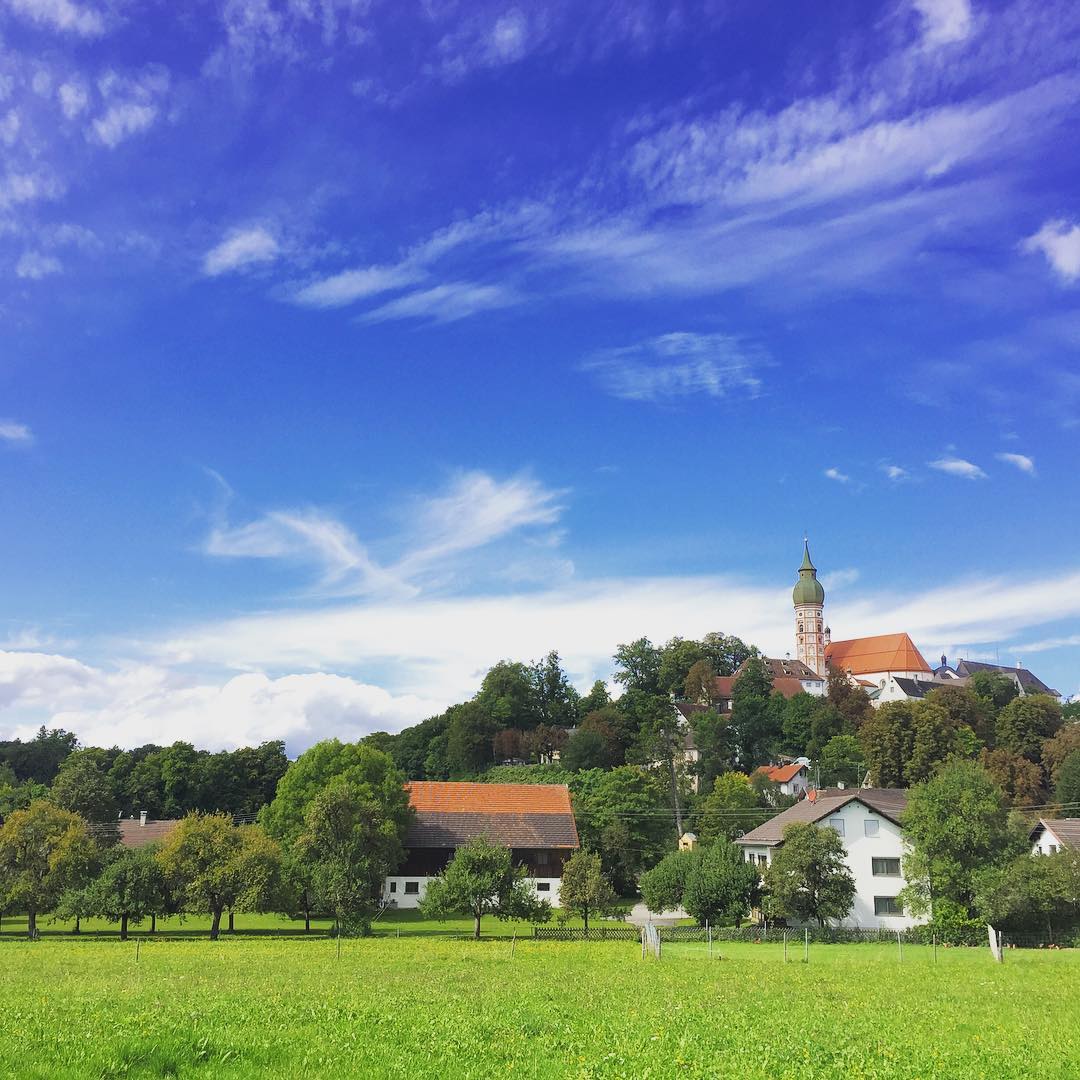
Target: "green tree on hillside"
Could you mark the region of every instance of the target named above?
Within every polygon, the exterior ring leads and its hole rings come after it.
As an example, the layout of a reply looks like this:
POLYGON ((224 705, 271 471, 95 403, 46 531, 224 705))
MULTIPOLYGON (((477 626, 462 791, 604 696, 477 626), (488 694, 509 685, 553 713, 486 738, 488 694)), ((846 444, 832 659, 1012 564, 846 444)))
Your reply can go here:
POLYGON ((37 914, 52 910, 66 890, 79 887, 88 878, 98 853, 82 817, 40 799, 25 809, 12 812, 0 827, 0 910, 13 910, 27 912, 29 939, 37 939, 37 914))
POLYGON ((720 776, 733 768, 736 750, 734 733, 732 729, 729 714, 722 714, 712 708, 692 715, 690 722, 695 746, 699 755, 697 770, 701 793, 708 793, 720 776))
POLYGON ((107 769, 93 752, 83 749, 74 751, 62 764, 52 785, 50 799, 58 806, 78 814, 86 820, 94 822, 113 822, 117 820, 119 807, 115 786, 107 769))
POLYGON ((697 664, 705 659, 702 647, 699 642, 676 637, 668 641, 661 650, 661 657, 658 675, 658 687, 663 694, 678 696, 683 693, 688 674, 697 664))
POLYGON ((716 778, 712 790, 699 805, 693 824, 700 840, 706 844, 722 840, 731 840, 753 829, 768 817, 769 811, 762 810, 759 796, 752 785, 749 776, 740 772, 728 772, 716 778), (761 810, 759 814, 749 813, 753 810, 761 810))
POLYGON ((543 660, 535 662, 530 669, 533 692, 540 723, 557 728, 570 728, 577 722, 580 696, 569 680, 562 668, 558 651, 551 650, 543 660))
POLYGON ((908 764, 911 759, 914 743, 913 704, 908 701, 887 702, 875 711, 859 728, 858 738, 869 772, 871 785, 877 787, 905 787, 908 764))
POLYGON ((429 881, 420 909, 424 918, 445 919, 455 915, 471 915, 474 919, 474 938, 479 939, 482 916, 492 915, 500 919, 527 919, 544 923, 551 917, 551 907, 546 901, 539 900, 525 879, 527 875, 525 867, 513 867, 510 850, 480 837, 470 841, 458 849, 443 873, 429 881))
POLYGON ((797 821, 784 829, 783 843, 775 852, 765 874, 765 885, 772 908, 776 914, 806 922, 816 921, 823 927, 827 919, 845 919, 854 905, 855 883, 846 861, 846 852, 843 842, 832 828, 797 821))
POLYGON ((616 909, 617 895, 603 872, 600 856, 583 848, 576 851, 564 865, 559 894, 560 904, 564 912, 580 916, 584 923, 584 929, 588 932, 590 915, 608 915, 616 909))
POLYGON ((1046 793, 1043 783, 1043 772, 1038 766, 1023 756, 1002 748, 991 750, 984 748, 978 758, 980 764, 1004 793, 1009 804, 1016 807, 1039 805, 1046 801, 1046 793))
POLYGON ((866 770, 866 762, 857 738, 852 735, 839 735, 832 738, 825 744, 817 761, 822 785, 826 787, 835 786, 841 783, 849 787, 860 785, 866 770))
POLYGON ((1026 829, 1011 821, 1004 793, 978 763, 958 760, 942 767, 930 780, 911 789, 902 821, 910 848, 903 861, 907 887, 903 890, 904 905, 917 916, 929 912, 937 917, 944 908, 966 912, 968 917, 974 917, 974 875, 979 871, 1001 865, 1027 850, 1026 829))
POLYGON ((727 635, 720 632, 709 632, 700 641, 703 656, 710 664, 717 676, 732 676, 743 662, 751 656, 754 650, 739 638, 733 635, 727 635))
POLYGON ((661 651, 651 644, 648 638, 640 638, 630 643, 619 645, 613 658, 616 668, 613 678, 627 690, 635 690, 651 695, 663 693, 660 685, 661 651))
POLYGON ((588 693, 581 698, 578 703, 579 717, 583 719, 591 713, 602 709, 611 704, 611 698, 604 680, 595 680, 588 693))
POLYGON ((1057 782, 1055 790, 1055 797, 1058 802, 1069 809, 1065 810, 1066 816, 1080 816, 1080 750, 1072 752, 1065 758, 1057 772, 1057 782))
POLYGON ((1080 751, 1080 723, 1069 722, 1063 725, 1055 735, 1044 741, 1041 750, 1041 763, 1050 786, 1055 788, 1059 779, 1059 770, 1066 758, 1076 751, 1080 751))
POLYGON ((828 671, 826 691, 826 699, 839 718, 840 725, 838 729, 830 732, 830 737, 835 734, 858 734, 861 726, 874 715, 874 709, 863 687, 853 683, 843 671, 830 667, 828 671))
POLYGON ((973 692, 979 697, 987 702, 994 715, 1001 709, 1018 696, 1019 692, 1018 688, 1013 680, 1003 673, 997 672, 980 671, 972 676, 969 685, 973 692))
POLYGON ((688 701, 707 706, 712 704, 715 675, 714 669, 708 659, 700 659, 690 667, 681 687, 683 697, 688 701))
POLYGON ((498 724, 476 700, 453 706, 447 711, 450 719, 447 731, 446 751, 451 777, 468 778, 490 766, 494 762, 493 739, 499 728, 498 724))
POLYGON ((996 725, 997 746, 1021 754, 1038 765, 1044 741, 1055 735, 1062 724, 1061 705, 1047 693, 1014 698, 999 713, 996 725))
POLYGON ((772 678, 760 655, 756 654, 747 659, 740 674, 734 680, 732 694, 732 708, 730 722, 734 737, 737 761, 745 772, 768 760, 773 745, 782 735, 782 717, 777 717, 770 707, 770 698, 772 694, 772 678))

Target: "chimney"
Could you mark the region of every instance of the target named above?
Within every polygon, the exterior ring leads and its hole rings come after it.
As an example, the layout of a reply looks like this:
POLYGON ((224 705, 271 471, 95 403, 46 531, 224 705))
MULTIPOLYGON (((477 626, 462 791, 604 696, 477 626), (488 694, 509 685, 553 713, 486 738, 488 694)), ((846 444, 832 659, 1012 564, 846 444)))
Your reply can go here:
POLYGON ((144 810, 141 811, 139 816, 140 820, 140 827, 145 827, 147 822, 148 812, 144 810))
POLYGON ((943 668, 947 667, 947 657, 944 652, 941 656, 941 667, 943 668))

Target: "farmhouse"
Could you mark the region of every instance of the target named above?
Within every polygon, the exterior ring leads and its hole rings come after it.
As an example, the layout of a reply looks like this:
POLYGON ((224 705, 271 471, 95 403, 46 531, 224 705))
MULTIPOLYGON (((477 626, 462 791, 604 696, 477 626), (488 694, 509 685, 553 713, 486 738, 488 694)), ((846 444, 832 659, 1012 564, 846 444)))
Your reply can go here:
POLYGON ((558 905, 563 864, 579 845, 568 789, 565 785, 501 784, 412 781, 407 785, 414 814, 405 842, 408 854, 405 862, 384 884, 384 899, 401 909, 417 907, 431 878, 443 871, 458 847, 478 836, 511 849, 514 864, 527 867, 528 879, 538 896, 558 905))
POLYGON ((780 794, 802 799, 809 791, 809 761, 805 758, 799 758, 789 763, 778 765, 762 765, 756 771, 778 785, 780 794))
POLYGON ((764 869, 782 845, 784 829, 794 822, 814 823, 834 828, 842 839, 847 853, 847 864, 854 878, 856 890, 854 906, 842 925, 903 930, 921 921, 905 914, 897 898, 905 883, 902 871, 904 840, 899 818, 907 804, 907 791, 899 789, 864 788, 851 790, 826 789, 798 803, 735 841, 744 850, 746 860, 764 869))
POLYGON ((1064 819, 1040 819, 1031 832, 1032 855, 1052 855, 1067 850, 1080 851, 1080 818, 1068 818, 1064 819))

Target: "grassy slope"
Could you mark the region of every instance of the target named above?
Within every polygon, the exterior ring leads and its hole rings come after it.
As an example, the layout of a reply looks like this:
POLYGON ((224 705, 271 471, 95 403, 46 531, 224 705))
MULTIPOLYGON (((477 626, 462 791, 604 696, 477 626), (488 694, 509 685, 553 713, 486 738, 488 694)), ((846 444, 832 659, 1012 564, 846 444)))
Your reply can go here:
POLYGON ((778 947, 726 944, 722 959, 708 960, 703 946, 668 946, 662 961, 643 961, 634 945, 518 942, 512 959, 510 942, 391 938, 345 941, 338 961, 335 942, 236 937, 218 944, 188 940, 143 941, 137 964, 134 942, 47 940, 34 944, 6 940, 0 948, 1 1076, 36 1078, 120 1076, 485 1077, 506 1072, 521 1076, 638 1077, 1065 1077, 1080 1075, 1080 952, 1015 952, 999 967, 981 950, 942 950, 935 965, 929 949, 906 947, 902 966, 892 946, 812 946, 810 964, 784 963, 778 947))

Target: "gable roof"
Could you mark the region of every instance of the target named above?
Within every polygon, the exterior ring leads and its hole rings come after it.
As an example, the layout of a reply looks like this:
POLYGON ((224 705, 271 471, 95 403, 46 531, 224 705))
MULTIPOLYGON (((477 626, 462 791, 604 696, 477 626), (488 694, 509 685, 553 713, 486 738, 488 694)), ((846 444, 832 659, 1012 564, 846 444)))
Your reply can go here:
POLYGON ((893 681, 908 698, 923 699, 931 692, 947 684, 940 682, 933 682, 918 680, 910 678, 893 676, 893 681))
MULTIPOLYGON (((793 678, 799 680, 821 682, 825 682, 815 671, 799 660, 762 657, 762 661, 768 669, 774 681, 783 678, 793 678)), ((740 674, 745 666, 745 660, 736 672, 736 677, 740 674)))
POLYGON ((980 672, 1001 673, 1016 680, 1026 693, 1043 693, 1060 696, 1057 691, 1050 688, 1026 668, 980 662, 963 659, 958 662, 956 670, 958 674, 969 677, 980 672))
POLYGON ((119 831, 119 841, 122 846, 129 848, 135 848, 162 841, 171 833, 180 822, 176 819, 147 820, 145 824, 141 824, 139 819, 119 819, 116 824, 119 831))
POLYGON ((900 817, 907 804, 907 791, 903 789, 860 788, 856 789, 826 789, 814 799, 806 799, 785 810, 735 841, 737 844, 775 846, 783 843, 784 828, 795 822, 815 823, 834 814, 850 802, 857 801, 896 824, 900 824, 900 817))
POLYGON ((500 784, 415 781, 407 784, 414 816, 406 837, 405 848, 456 848, 472 839, 482 836, 492 842, 515 848, 577 848, 579 844, 568 788, 564 785, 500 784))
POLYGON ((836 641, 826 646, 826 661, 831 666, 857 676, 861 674, 898 671, 917 671, 931 674, 931 669, 907 633, 899 633, 836 641))
POLYGON ((1033 841, 1042 829, 1050 830, 1063 845, 1072 849, 1080 850, 1080 818, 1041 819, 1032 830, 1030 836, 1033 841))
POLYGON ((765 774, 769 780, 778 783, 784 783, 790 781, 801 771, 807 769, 803 763, 794 762, 789 764, 778 766, 765 765, 758 767, 757 772, 765 774))

